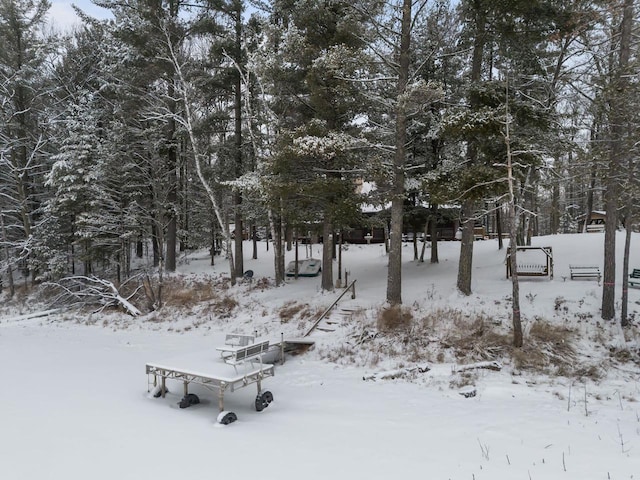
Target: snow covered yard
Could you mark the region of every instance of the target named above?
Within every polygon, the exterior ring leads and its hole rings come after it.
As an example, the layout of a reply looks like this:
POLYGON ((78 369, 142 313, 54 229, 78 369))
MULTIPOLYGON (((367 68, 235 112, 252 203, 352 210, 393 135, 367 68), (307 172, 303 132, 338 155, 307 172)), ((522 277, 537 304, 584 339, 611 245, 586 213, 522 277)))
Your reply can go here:
POLYGON ((578 478, 582 479, 635 478, 640 470, 640 408, 636 402, 621 401, 614 386, 603 387, 599 400, 590 392, 585 416, 584 388, 575 386, 568 410, 569 387, 561 382, 554 386, 529 384, 502 373, 486 373, 476 397, 467 399, 446 388, 430 388, 401 381, 363 382, 361 369, 339 367, 298 356, 276 370, 276 376, 264 384, 275 394, 275 402, 261 414, 251 410, 254 389, 242 389, 227 397, 240 420, 226 428, 215 423, 216 405, 213 396, 193 387, 206 403, 182 411, 176 407, 182 386, 176 384, 166 400, 146 397, 145 361, 184 350, 213 348, 222 337, 190 334, 168 336, 163 333, 111 331, 97 327, 45 328, 32 325, 6 327, 1 330, 0 363, 5 367, 0 399, 2 475, 6 479, 81 478, 104 479, 149 477, 164 479, 208 474, 225 477, 289 479, 364 478, 380 479, 407 476, 450 479, 578 478))
MULTIPOLYGON (((640 479, 640 387, 637 362, 617 363, 609 357, 612 348, 638 355, 637 326, 624 339, 620 330, 599 320, 600 289, 595 281, 565 281, 569 264, 583 261, 602 266, 600 234, 536 238, 536 244, 554 246, 555 278, 525 279, 521 284, 525 332, 538 318, 577 330, 576 350, 603 370, 597 379, 547 376, 517 368, 507 360, 501 372, 478 370, 472 378, 477 396, 464 398, 454 380, 455 358, 428 362, 432 370, 409 379, 362 381, 368 373, 405 366, 407 361, 391 357, 369 362, 370 351, 353 346, 353 335, 376 328, 372 313, 384 304, 386 258, 380 245, 349 246, 343 258, 350 277, 357 280, 357 299, 343 302, 365 311, 331 332, 315 332, 316 348, 305 355, 289 358, 264 385, 276 399, 263 413, 252 408, 256 388, 240 389, 225 398, 240 420, 228 427, 215 423, 217 406, 214 393, 192 386, 204 403, 184 410, 177 408, 183 386, 169 382, 170 394, 164 399, 148 398, 144 363, 223 344, 225 331, 258 331, 259 335, 298 334, 309 322, 291 320, 283 324, 276 313, 286 302, 305 302, 318 309, 331 303, 336 296, 318 292, 319 278, 304 278, 280 288, 258 288, 259 278, 270 275, 272 260, 263 250, 259 261, 247 260, 245 266, 255 271, 256 283, 229 290, 240 305, 232 318, 204 318, 199 308, 164 312, 162 321, 107 314, 78 323, 68 316, 18 319, 8 309, 0 319, 0 364, 4 368, 0 396, 0 475, 10 480, 66 479, 188 478, 198 476, 279 479, 367 478, 488 479, 640 479), (344 349, 350 355, 337 358, 344 349)), ((510 284, 505 278, 504 257, 493 241, 477 242, 474 254, 474 295, 465 298, 454 290, 459 243, 440 243, 440 264, 410 262, 410 245, 405 246, 403 301, 417 314, 445 308, 484 315, 508 333, 510 284)), ((181 274, 199 278, 210 269, 204 256, 195 255, 181 265, 181 274)), ((640 289, 631 291, 630 310, 638 320, 640 289)), ((446 317, 433 333, 436 338, 448 327, 446 317)), ((632 266, 640 266, 640 253, 632 257, 632 266)), ((216 272, 224 272, 225 262, 217 262, 216 272)))

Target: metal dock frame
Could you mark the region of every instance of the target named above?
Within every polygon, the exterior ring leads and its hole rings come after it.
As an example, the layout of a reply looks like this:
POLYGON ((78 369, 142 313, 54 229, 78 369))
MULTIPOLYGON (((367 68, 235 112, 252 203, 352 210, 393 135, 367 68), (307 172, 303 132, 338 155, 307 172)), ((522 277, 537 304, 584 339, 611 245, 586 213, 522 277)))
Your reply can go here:
POLYGON ((151 364, 146 364, 146 372, 148 376, 148 392, 152 391, 150 386, 157 387, 159 377, 161 384, 161 395, 164 399, 166 391, 166 380, 171 379, 183 382, 184 394, 188 395, 188 385, 192 383, 200 385, 212 391, 218 391, 218 404, 220 412, 224 411, 224 395, 227 390, 234 391, 238 388, 242 388, 254 383, 257 383, 258 394, 261 394, 261 383, 264 378, 274 376, 274 365, 261 365, 260 369, 248 373, 233 379, 225 379, 203 376, 203 375, 175 369, 169 369, 165 367, 158 367, 151 364))

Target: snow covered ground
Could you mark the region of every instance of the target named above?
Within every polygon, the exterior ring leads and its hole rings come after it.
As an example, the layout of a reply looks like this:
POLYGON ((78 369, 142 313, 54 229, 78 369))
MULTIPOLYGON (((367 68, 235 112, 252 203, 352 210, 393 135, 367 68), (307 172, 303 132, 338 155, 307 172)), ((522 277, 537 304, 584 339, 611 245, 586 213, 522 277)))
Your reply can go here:
MULTIPOLYGON (((355 301, 348 294, 339 305, 365 311, 328 332, 313 332, 316 349, 287 360, 263 386, 274 393, 275 401, 261 414, 253 410, 254 386, 228 394, 225 405, 240 419, 229 427, 216 424, 217 406, 214 394, 195 386, 189 390, 199 395, 203 403, 184 410, 177 408, 183 387, 169 383, 170 394, 164 399, 148 398, 144 363, 202 349, 213 349, 224 342, 224 332, 257 332, 261 336, 299 336, 312 324, 307 320, 281 322, 277 312, 288 302, 300 302, 321 310, 338 296, 320 292, 318 278, 293 279, 281 288, 260 288, 262 278, 271 276, 273 261, 262 242, 258 260, 245 259, 245 269, 255 270, 254 282, 224 291, 241 303, 230 318, 219 318, 202 304, 135 319, 122 314, 104 314, 78 319, 67 313, 40 318, 18 317, 28 312, 11 303, 0 317, 0 364, 3 368, 0 392, 0 477, 6 479, 158 479, 207 477, 282 479, 368 479, 409 478, 482 480, 543 479, 640 479, 640 395, 637 322, 640 309, 640 288, 630 291, 630 311, 637 325, 625 332, 599 319, 601 289, 595 280, 569 280, 569 264, 602 264, 602 233, 534 238, 534 245, 553 247, 555 277, 521 279, 522 308, 526 333, 537 318, 580 331, 575 348, 602 370, 600 380, 545 376, 520 370, 506 360, 502 371, 479 370, 473 378, 477 396, 466 399, 452 383, 455 358, 429 362, 430 371, 409 379, 363 381, 364 375, 410 365, 395 358, 370 359, 371 352, 353 345, 356 334, 375 330, 374 312, 383 306, 386 287, 386 259, 381 245, 349 246, 342 258, 350 279, 357 279, 355 301), (632 361, 620 363, 609 358, 611 351, 628 351, 632 361)), ((459 242, 440 243, 440 264, 414 263, 410 244, 404 246, 403 301, 418 317, 421 312, 455 310, 484 316, 508 333, 510 283, 505 279, 504 254, 493 241, 475 242, 472 296, 464 297, 455 290, 459 242)), ((221 260, 212 270, 204 253, 184 258, 178 275, 192 279, 196 290, 207 277, 225 272, 227 265, 221 260)), ((631 266, 640 267, 640 250, 632 253, 631 266)), ((447 317, 433 335, 447 328, 447 317)), ((319 259, 319 247, 314 245, 312 255, 319 259)))

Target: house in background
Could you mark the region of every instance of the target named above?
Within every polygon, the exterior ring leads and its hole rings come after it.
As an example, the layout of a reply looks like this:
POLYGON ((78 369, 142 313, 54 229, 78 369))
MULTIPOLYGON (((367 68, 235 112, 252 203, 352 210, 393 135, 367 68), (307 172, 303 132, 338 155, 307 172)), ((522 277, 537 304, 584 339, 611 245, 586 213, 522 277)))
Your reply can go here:
POLYGON ((588 217, 584 214, 583 214, 575 218, 578 220, 579 229, 578 233, 582 233, 584 232, 591 233, 595 233, 604 232, 605 228, 606 220, 606 211, 592 211, 588 217))

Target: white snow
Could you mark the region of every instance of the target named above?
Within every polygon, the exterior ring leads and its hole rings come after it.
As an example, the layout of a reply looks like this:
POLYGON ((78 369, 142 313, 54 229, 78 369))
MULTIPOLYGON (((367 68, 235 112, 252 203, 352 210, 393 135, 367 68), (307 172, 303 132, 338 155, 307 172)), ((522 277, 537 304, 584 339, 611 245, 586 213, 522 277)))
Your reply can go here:
MULTIPOLYGON (((319 277, 290 279, 284 287, 262 289, 260 279, 272 276, 272 251, 260 243, 259 260, 250 260, 250 242, 245 245, 245 268, 254 270, 254 279, 227 290, 243 305, 229 318, 218 318, 201 305, 133 318, 121 312, 78 319, 70 314, 30 317, 11 303, 0 306, 0 362, 2 369, 0 396, 0 477, 9 480, 63 479, 67 480, 208 478, 315 479, 393 479, 404 478, 484 480, 541 479, 640 479, 640 405, 638 321, 640 289, 630 290, 630 311, 635 325, 624 334, 614 323, 600 320, 601 286, 594 280, 570 280, 568 265, 577 263, 602 264, 603 234, 579 234, 534 238, 534 245, 553 246, 555 278, 521 278, 521 303, 526 333, 536 317, 581 331, 580 354, 607 368, 607 375, 597 382, 520 371, 503 358, 496 358, 502 370, 474 368, 476 396, 465 398, 470 386, 451 387, 451 380, 462 366, 448 358, 421 371, 390 357, 373 363, 355 339, 374 339, 375 321, 369 312, 337 325, 335 332, 314 332, 315 349, 289 359, 262 386, 274 394, 274 402, 260 414, 254 410, 255 385, 225 395, 225 408, 236 413, 239 421, 225 427, 217 423, 217 397, 198 385, 190 388, 203 402, 186 409, 177 408, 183 385, 168 381, 169 393, 165 399, 150 398, 145 370, 146 362, 214 349, 224 343, 226 332, 257 334, 261 338, 300 336, 310 323, 292 320, 282 324, 276 311, 288 302, 304 302, 317 309, 332 303, 338 293, 322 294, 319 277), (626 347, 637 362, 609 362, 609 348, 626 347), (385 375, 406 368, 408 375, 385 375), (376 381, 362 381, 379 371, 376 381)), ((508 331, 511 284, 505 277, 504 252, 495 240, 475 242, 472 295, 466 298, 455 289, 459 242, 439 243, 440 264, 413 262, 411 243, 403 247, 403 303, 417 313, 450 308, 482 314, 508 331)), ((370 311, 383 307, 386 288, 386 259, 382 245, 350 245, 342 256, 349 280, 356 279, 356 300, 347 294, 339 306, 370 311)), ((227 261, 217 259, 213 269, 203 251, 182 259, 180 274, 199 281, 226 271, 227 261)), ((437 341, 449 327, 445 317, 433 336, 437 341)), ((631 267, 640 267, 640 251, 632 247, 631 267)), ((616 295, 620 295, 622 262, 618 263, 616 295)), ((621 259, 624 235, 620 232, 617 252, 621 259)), ((309 255, 319 259, 320 246, 314 245, 309 255)))

